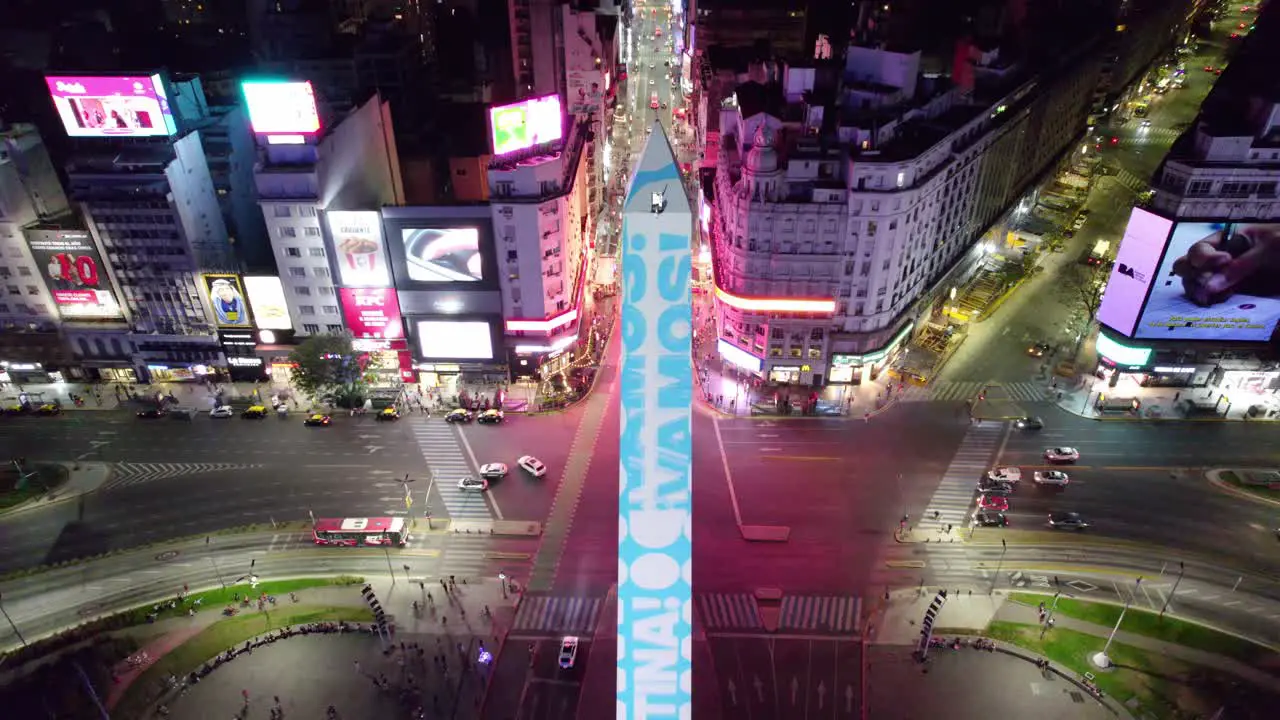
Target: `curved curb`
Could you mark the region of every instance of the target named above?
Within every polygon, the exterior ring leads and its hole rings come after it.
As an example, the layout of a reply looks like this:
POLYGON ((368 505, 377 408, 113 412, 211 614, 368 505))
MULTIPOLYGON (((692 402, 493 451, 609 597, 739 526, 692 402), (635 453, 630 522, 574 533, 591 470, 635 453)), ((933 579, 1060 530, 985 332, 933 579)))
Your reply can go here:
POLYGON ((1254 419, 1234 419, 1219 417, 1195 417, 1191 418, 1163 416, 1152 417, 1114 416, 1110 417, 1083 413, 1070 407, 1064 401, 1050 401, 1061 411, 1080 418, 1097 422, 1120 423, 1134 423, 1138 422, 1157 423, 1278 423, 1280 420, 1254 419))
POLYGON ((1227 468, 1205 470, 1205 476, 1209 483, 1223 492, 1248 501, 1272 507, 1280 508, 1280 501, 1268 499, 1236 487, 1220 477, 1222 472, 1241 472, 1241 469, 1227 468))

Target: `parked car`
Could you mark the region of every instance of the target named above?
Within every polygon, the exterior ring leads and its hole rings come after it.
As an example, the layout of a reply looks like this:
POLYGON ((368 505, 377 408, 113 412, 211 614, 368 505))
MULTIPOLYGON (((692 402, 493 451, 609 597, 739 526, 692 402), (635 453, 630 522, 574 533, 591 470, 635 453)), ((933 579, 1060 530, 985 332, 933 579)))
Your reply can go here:
POLYGON ((62 408, 58 405, 53 403, 46 403, 38 407, 35 411, 37 415, 51 416, 60 414, 62 408))
POLYGON ((376 416, 377 421, 392 421, 400 419, 400 412, 394 407, 385 407, 376 416))
POLYGON ((500 424, 504 419, 504 412, 498 409, 490 409, 482 412, 477 418, 477 422, 483 424, 500 424))
POLYGON ((223 405, 212 408, 209 414, 211 418, 229 418, 234 415, 234 411, 232 407, 227 405, 223 405))
POLYGON ((261 419, 267 417, 268 411, 266 407, 261 405, 251 406, 241 413, 241 418, 252 419, 261 419))
POLYGON ((304 420, 304 426, 315 426, 319 427, 328 426, 331 424, 331 417, 327 415, 317 413, 311 415, 304 420))
POLYGON ((138 411, 135 415, 141 419, 156 419, 164 417, 166 413, 163 409, 157 408, 149 408, 149 409, 138 411))
POLYGON ((449 412, 445 417, 445 421, 451 423, 469 423, 474 418, 471 412, 463 408, 458 408, 449 412))

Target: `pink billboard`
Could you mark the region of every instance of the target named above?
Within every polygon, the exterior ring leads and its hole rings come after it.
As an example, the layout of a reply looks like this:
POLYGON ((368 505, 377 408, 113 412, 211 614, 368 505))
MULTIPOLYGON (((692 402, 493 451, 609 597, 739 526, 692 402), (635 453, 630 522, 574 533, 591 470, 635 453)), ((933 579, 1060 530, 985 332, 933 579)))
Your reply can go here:
POLYGON ((1136 207, 1131 213, 1097 316, 1099 322, 1126 336, 1131 336, 1156 273, 1157 267, 1173 225, 1172 221, 1136 207))
POLYGON ((404 333, 396 291, 392 289, 376 288, 338 288, 339 295, 346 327, 356 339, 384 339, 388 340, 403 339, 404 333))
POLYGON ((517 103, 490 108, 491 141, 494 155, 499 156, 516 152, 538 145, 556 141, 563 137, 564 118, 559 95, 550 95, 523 100, 517 103))
POLYGON ((47 76, 46 82, 55 107, 68 135, 74 137, 133 137, 166 136, 176 133, 176 127, 160 74, 148 76, 47 76))

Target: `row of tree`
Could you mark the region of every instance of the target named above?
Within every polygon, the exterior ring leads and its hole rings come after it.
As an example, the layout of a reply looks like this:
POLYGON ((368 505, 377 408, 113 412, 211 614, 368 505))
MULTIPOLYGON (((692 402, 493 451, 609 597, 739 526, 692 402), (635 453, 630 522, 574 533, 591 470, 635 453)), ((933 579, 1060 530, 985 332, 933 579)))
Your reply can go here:
POLYGON ((312 336, 304 340, 291 353, 289 358, 293 366, 292 384, 312 398, 314 402, 330 404, 344 408, 355 408, 363 405, 374 377, 370 367, 370 355, 366 352, 359 352, 354 349, 351 336, 344 334, 327 334, 312 336))

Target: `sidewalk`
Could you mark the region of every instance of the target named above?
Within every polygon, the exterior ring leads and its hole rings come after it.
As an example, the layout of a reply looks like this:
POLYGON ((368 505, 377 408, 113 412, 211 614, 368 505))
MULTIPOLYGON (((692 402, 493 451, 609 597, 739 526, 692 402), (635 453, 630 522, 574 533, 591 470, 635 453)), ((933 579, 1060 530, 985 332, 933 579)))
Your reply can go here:
POLYGON ((1051 388, 1061 392, 1056 404, 1062 409, 1083 418, 1105 421, 1183 421, 1206 422, 1275 422, 1280 421, 1280 398, 1199 388, 1142 387, 1124 379, 1115 387, 1111 387, 1108 381, 1089 374, 1072 379, 1058 378, 1049 381, 1051 388), (1100 412, 1095 406, 1100 395, 1110 399, 1131 399, 1139 401, 1139 408, 1125 412, 1100 412), (1217 408, 1216 412, 1208 410, 1188 416, 1182 406, 1187 400, 1217 408), (1249 417, 1250 408, 1261 404, 1265 409, 1262 415, 1249 417), (1052 387, 1056 379, 1056 388, 1052 387))
MULTIPOLYGON (((1270 692, 1280 694, 1280 677, 1257 669, 1232 658, 1132 633, 1122 631, 1116 633, 1114 641, 1141 649, 1153 654, 1180 660, 1188 664, 1211 668, 1247 681, 1270 692)), ((1014 602, 1005 602, 995 614, 994 620, 1039 626, 1040 622, 1038 608, 1014 602)), ((1100 650, 1113 629, 1057 614, 1054 619, 1056 628, 1068 629, 1098 637, 1100 650)))
POLYGON ((54 487, 44 494, 0 512, 0 516, 16 514, 44 508, 59 503, 74 499, 93 492, 109 479, 111 472, 111 464, 99 462, 78 462, 74 463, 58 463, 67 468, 68 475, 65 481, 54 487))

